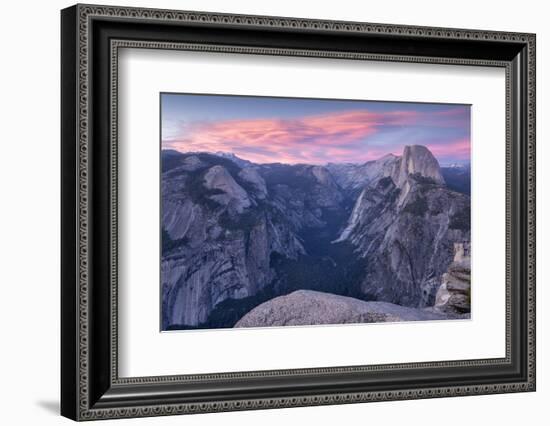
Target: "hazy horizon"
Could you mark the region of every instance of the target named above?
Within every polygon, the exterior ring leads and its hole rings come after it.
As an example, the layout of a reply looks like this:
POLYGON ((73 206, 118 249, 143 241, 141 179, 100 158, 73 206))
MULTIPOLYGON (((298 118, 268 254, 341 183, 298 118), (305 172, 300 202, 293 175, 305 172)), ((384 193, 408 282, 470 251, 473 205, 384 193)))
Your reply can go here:
MULTIPOLYGON (((315 165, 324 166, 330 164, 354 164, 359 165, 369 161, 375 161, 384 157, 388 155, 393 155, 399 157, 402 155, 400 154, 386 154, 376 159, 372 160, 368 160, 364 162, 348 162, 330 161, 326 163, 313 164, 311 163, 301 162, 293 163, 272 161, 268 162, 259 162, 253 161, 242 156, 226 151, 184 151, 172 148, 162 148, 162 151, 175 151, 181 154, 201 154, 224 155, 232 155, 242 160, 248 161, 255 164, 260 164, 264 165, 269 164, 277 164, 300 165, 315 165)), ((440 167, 447 167, 455 165, 459 165, 463 166, 470 165, 470 161, 469 160, 462 162, 446 163, 442 163, 438 161, 440 167)))
POLYGON ((163 94, 161 96, 161 139, 162 149, 173 149, 182 153, 197 152, 226 153, 259 164, 277 163, 294 164, 363 163, 381 158, 389 154, 400 156, 405 145, 424 145, 431 151, 441 166, 470 163, 470 106, 466 105, 318 99, 260 97, 220 95, 163 94))

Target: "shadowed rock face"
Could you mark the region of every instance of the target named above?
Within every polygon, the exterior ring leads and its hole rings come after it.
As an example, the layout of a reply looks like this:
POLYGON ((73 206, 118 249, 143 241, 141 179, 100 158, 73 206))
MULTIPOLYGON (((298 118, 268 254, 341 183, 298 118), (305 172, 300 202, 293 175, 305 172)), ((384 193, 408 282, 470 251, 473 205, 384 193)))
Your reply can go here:
POLYGON ((415 309, 384 302, 367 302, 353 298, 314 291, 300 290, 288 295, 277 297, 256 307, 236 323, 235 327, 297 326, 306 325, 387 322, 431 320, 447 319, 446 315, 431 310, 415 309))
MULTIPOLYGON (((269 299, 304 288, 338 294, 369 301, 388 302, 389 306, 370 304, 368 315, 349 322, 382 321, 393 311, 394 304, 417 308, 433 306, 442 283, 441 278, 453 260, 455 243, 470 242, 469 196, 452 191, 446 187, 436 160, 424 146, 405 147, 402 157, 391 155, 360 165, 332 165, 324 166, 273 164, 256 164, 225 154, 163 152, 162 165, 162 329, 207 326, 232 327, 245 313, 269 299), (391 309, 387 311, 374 310, 376 306, 391 309), (229 305, 234 313, 225 317, 229 305)), ((446 308, 430 314, 444 316, 467 311, 446 308)), ((329 324, 337 320, 328 314, 329 324)))

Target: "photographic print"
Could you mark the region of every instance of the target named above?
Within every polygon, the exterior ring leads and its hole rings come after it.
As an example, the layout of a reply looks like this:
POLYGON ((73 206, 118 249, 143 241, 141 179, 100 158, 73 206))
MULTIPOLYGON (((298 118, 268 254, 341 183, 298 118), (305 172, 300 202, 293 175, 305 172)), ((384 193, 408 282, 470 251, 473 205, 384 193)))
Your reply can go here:
POLYGON ((160 229, 161 251, 161 331, 177 330, 324 325, 411 321, 470 319, 471 304, 470 237, 470 143, 471 105, 453 104, 165 93, 161 93, 161 210, 160 229))

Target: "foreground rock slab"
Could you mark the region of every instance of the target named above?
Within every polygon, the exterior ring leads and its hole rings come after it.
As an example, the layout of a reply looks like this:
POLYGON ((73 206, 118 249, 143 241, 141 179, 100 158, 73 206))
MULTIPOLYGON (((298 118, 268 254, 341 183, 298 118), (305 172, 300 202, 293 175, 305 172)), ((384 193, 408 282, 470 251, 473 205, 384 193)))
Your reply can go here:
POLYGON ((455 318, 444 313, 429 309, 416 309, 385 302, 368 302, 353 298, 309 290, 299 290, 284 296, 277 297, 256 307, 237 322, 236 327, 296 326, 301 325, 338 324, 411 321, 440 320, 455 318))

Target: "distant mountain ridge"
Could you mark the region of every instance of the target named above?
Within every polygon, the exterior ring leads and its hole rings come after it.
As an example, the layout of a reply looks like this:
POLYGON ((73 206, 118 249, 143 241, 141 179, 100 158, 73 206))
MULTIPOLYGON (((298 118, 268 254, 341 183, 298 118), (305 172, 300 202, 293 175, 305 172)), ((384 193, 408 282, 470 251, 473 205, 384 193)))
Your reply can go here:
POLYGON ((470 195, 471 191, 471 167, 469 163, 465 164, 455 164, 445 167, 441 167, 442 174, 448 187, 453 190, 459 192, 470 195))
MULTIPOLYGON (((343 188, 350 190, 356 190, 367 184, 378 176, 388 163, 392 163, 401 157, 391 154, 387 154, 379 159, 370 161, 363 163, 328 163, 318 167, 324 167, 329 170, 338 184, 343 188)), ((440 172, 447 186, 456 191, 470 195, 471 175, 470 163, 451 163, 451 164, 440 166, 440 172)), ((241 167, 254 166, 253 162, 244 159, 232 153, 224 152, 217 152, 214 154, 232 161, 241 167)), ((164 150, 170 152, 181 154, 179 151, 169 150, 164 150)), ((266 164, 282 164, 280 163, 263 163, 266 164)))
POLYGON ((416 308, 433 307, 442 276, 452 261, 454 243, 469 242, 469 196, 451 189, 445 177, 446 172, 427 148, 414 144, 405 148, 402 156, 389 155, 363 164, 329 164, 325 166, 301 164, 256 164, 228 153, 182 153, 171 150, 162 151, 162 317, 163 329, 207 327, 231 327, 251 309, 273 298, 299 290, 312 290, 369 301, 381 301, 416 308))

